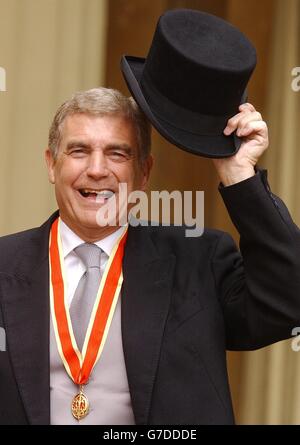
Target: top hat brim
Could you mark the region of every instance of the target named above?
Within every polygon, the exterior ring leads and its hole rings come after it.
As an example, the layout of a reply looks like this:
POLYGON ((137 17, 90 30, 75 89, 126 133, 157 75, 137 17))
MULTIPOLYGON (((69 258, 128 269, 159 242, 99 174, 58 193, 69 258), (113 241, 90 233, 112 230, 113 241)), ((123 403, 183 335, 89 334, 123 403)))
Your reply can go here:
MULTIPOLYGON (((183 129, 174 123, 164 119, 157 113, 146 99, 142 89, 141 82, 145 62, 144 58, 128 56, 123 56, 121 60, 121 69, 128 87, 132 95, 140 107, 152 124, 160 134, 170 142, 180 148, 188 152, 205 157, 212 158, 223 158, 232 156, 237 152, 241 144, 241 139, 237 137, 235 133, 227 137, 222 133, 211 135, 207 135, 196 132, 183 129)), ((245 102, 245 94, 240 102, 245 102)), ((173 108, 176 109, 175 103, 173 108)), ((206 118, 211 116, 203 116, 206 118)), ((226 121, 224 127, 226 126, 226 121)))

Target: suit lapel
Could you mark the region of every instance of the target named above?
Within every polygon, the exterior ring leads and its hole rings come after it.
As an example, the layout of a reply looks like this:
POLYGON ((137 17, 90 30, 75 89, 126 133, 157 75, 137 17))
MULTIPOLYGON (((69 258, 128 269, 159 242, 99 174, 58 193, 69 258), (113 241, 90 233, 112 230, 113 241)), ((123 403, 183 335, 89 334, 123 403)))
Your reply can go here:
POLYGON ((49 280, 48 253, 48 243, 49 231, 53 218, 51 218, 46 224, 36 231, 19 252, 18 258, 16 258, 17 272, 11 275, 7 274, 0 274, 0 283, 1 301, 7 337, 8 348, 16 380, 28 419, 30 424, 49 424, 50 420, 49 381, 49 280))
POLYGON ((123 267, 124 280, 122 290, 122 330, 124 353, 128 379, 134 413, 137 424, 146 424, 148 420, 152 393, 157 368, 164 329, 170 305, 172 283, 175 258, 172 254, 160 256, 157 252, 147 230, 137 226, 137 228, 130 228, 126 245, 123 267))

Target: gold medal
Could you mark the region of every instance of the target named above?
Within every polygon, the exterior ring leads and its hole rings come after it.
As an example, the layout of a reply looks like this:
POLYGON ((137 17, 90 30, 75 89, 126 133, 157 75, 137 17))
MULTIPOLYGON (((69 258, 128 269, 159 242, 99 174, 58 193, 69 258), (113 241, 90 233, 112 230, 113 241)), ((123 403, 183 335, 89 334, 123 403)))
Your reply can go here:
POLYGON ((81 384, 79 393, 73 398, 71 408, 73 416, 78 420, 80 420, 86 416, 89 412, 89 403, 88 399, 85 394, 84 394, 82 385, 81 384))

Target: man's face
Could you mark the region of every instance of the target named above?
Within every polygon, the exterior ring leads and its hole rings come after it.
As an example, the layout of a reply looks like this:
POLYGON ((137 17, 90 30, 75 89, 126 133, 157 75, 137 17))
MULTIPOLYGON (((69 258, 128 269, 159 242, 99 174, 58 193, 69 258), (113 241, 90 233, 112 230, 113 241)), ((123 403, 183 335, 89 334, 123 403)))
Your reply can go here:
POLYGON ((97 223, 96 214, 100 207, 114 194, 118 203, 119 183, 127 183, 128 195, 134 190, 145 190, 152 164, 151 156, 142 164, 138 157, 138 144, 135 129, 130 121, 123 117, 117 116, 105 116, 101 117, 83 114, 74 114, 66 118, 62 125, 61 132, 61 138, 57 158, 53 159, 51 152, 47 149, 46 157, 49 179, 55 186, 56 197, 62 220, 76 233, 85 240, 91 242, 100 239, 117 229, 114 227, 102 227, 97 223))

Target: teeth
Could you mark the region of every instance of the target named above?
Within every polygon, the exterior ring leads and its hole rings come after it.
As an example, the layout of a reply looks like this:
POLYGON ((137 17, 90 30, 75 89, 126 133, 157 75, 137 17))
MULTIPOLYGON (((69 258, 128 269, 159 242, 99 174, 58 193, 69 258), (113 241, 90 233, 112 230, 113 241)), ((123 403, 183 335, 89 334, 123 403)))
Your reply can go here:
POLYGON ((109 196, 109 197, 113 195, 115 193, 110 190, 98 190, 86 189, 81 190, 86 194, 93 193, 98 196, 104 197, 109 196))
POLYGON ((97 197, 98 197, 109 199, 114 193, 113 191, 109 190, 102 190, 104 191, 97 192, 97 197))
POLYGON ((103 190, 99 191, 91 189, 82 189, 82 193, 87 196, 90 194, 95 194, 97 198, 102 199, 109 199, 113 194, 114 196, 114 192, 110 190, 103 190))
POLYGON ((96 194, 99 193, 95 190, 89 189, 83 189, 83 192, 86 194, 92 193, 96 194))

